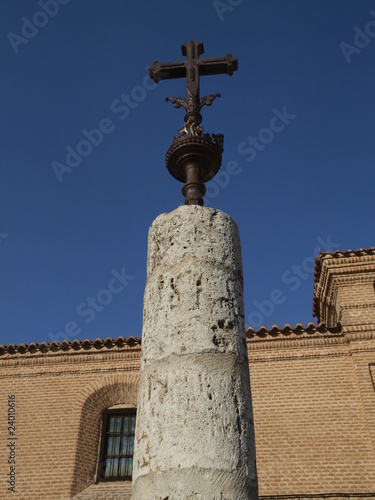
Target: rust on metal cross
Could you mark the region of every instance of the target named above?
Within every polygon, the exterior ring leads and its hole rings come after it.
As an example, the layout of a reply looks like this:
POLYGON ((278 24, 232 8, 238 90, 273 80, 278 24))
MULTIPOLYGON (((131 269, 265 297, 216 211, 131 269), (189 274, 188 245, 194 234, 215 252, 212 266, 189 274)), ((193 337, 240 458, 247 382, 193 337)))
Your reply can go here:
MULTIPOLYGON (((187 113, 185 118, 185 122, 192 118, 195 125, 198 126, 202 118, 198 116, 203 106, 212 104, 213 100, 221 94, 215 94, 200 98, 199 85, 199 77, 201 76, 220 74, 227 74, 231 76, 238 68, 238 60, 230 54, 223 57, 199 59, 199 56, 204 53, 203 42, 190 41, 181 45, 183 55, 186 56, 186 60, 177 62, 163 63, 156 61, 153 65, 149 67, 149 75, 157 83, 164 79, 186 78, 187 99, 179 98, 166 98, 170 101, 177 107, 183 106, 187 113)), ((185 133, 190 135, 187 129, 185 133)))

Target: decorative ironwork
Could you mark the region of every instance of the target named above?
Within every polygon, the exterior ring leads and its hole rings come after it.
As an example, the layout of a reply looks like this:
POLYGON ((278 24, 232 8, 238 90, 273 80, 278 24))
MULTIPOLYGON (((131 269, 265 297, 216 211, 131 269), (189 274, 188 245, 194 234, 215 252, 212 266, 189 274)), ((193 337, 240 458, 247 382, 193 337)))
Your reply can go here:
POLYGON ((166 160, 167 167, 172 176, 184 183, 182 191, 185 196, 185 204, 194 204, 203 205, 203 199, 206 189, 203 183, 213 178, 221 166, 221 155, 223 151, 223 134, 203 134, 204 129, 200 126, 202 119, 200 112, 203 106, 210 106, 216 98, 221 96, 218 92, 201 98, 199 90, 199 77, 216 74, 227 74, 231 76, 238 68, 238 61, 230 54, 224 57, 199 59, 200 55, 204 53, 203 42, 190 41, 182 45, 182 54, 187 57, 185 61, 165 63, 154 62, 149 68, 149 75, 157 83, 164 79, 170 79, 186 77, 186 88, 187 98, 177 97, 167 97, 166 101, 171 102, 176 108, 183 107, 186 113, 183 127, 178 130, 179 135, 174 138, 172 144, 167 153, 166 160))

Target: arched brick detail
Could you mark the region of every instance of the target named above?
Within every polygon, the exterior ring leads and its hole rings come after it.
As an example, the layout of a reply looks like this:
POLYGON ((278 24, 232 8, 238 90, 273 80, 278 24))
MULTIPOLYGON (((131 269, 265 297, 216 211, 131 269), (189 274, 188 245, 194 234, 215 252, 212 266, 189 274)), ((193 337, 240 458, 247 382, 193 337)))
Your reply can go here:
POLYGON ((77 494, 95 482, 98 467, 99 451, 102 428, 102 417, 103 411, 112 406, 120 404, 127 404, 136 407, 139 381, 139 374, 135 373, 123 373, 119 374, 110 374, 84 388, 77 397, 77 401, 75 411, 80 414, 79 430, 75 458, 71 497, 77 494))

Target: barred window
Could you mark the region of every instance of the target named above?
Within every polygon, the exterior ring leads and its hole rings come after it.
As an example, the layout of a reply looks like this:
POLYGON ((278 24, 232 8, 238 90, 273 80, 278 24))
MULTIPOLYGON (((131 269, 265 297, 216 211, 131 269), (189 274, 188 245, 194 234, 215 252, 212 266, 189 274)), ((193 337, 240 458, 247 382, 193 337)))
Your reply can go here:
POLYGON ((131 480, 132 475, 134 442, 136 414, 136 409, 119 409, 117 410, 109 410, 104 414, 101 452, 101 456, 98 477, 98 481, 117 480, 131 480))

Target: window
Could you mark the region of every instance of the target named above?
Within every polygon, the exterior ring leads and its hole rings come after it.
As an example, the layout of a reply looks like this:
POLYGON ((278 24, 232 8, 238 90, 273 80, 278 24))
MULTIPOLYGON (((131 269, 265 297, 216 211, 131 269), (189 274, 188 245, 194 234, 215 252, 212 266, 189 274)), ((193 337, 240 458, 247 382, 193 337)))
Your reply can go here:
POLYGON ((117 480, 130 480, 132 476, 134 440, 135 430, 136 413, 135 409, 119 409, 115 410, 109 410, 104 413, 101 452, 101 457, 98 476, 98 481, 117 480))

